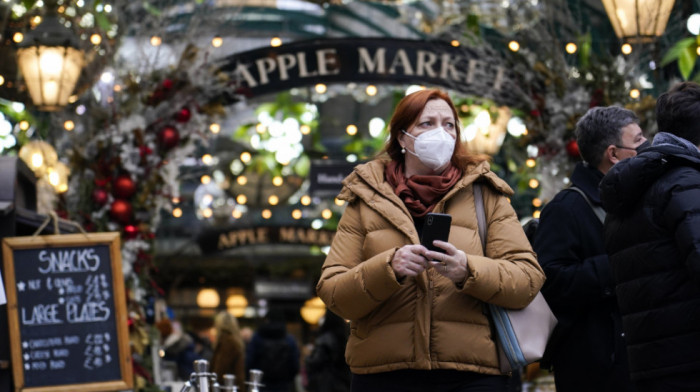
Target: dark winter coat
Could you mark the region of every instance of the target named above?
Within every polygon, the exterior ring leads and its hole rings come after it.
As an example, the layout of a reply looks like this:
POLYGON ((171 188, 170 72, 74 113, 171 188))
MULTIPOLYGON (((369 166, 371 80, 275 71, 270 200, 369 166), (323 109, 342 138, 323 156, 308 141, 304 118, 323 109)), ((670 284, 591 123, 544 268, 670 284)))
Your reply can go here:
POLYGON ((294 337, 287 332, 283 321, 275 321, 261 325, 253 335, 250 342, 246 348, 246 370, 254 369, 263 370, 262 383, 266 386, 262 389, 267 392, 293 392, 295 388, 295 378, 300 369, 300 352, 294 337))
MULTIPOLYGON (((558 193, 543 209, 534 242, 534 249, 547 278, 542 289, 542 293, 558 319, 557 333, 558 339, 552 348, 551 359, 558 391, 622 391, 631 390, 621 323, 621 317, 617 306, 608 256, 605 252, 603 224, 580 193, 567 188, 558 193)), ((598 170, 579 162, 571 176, 572 184, 582 190, 594 205, 600 206, 598 184, 604 175, 598 170)))
MULTIPOLYGON (((614 166, 601 183, 602 200, 609 213, 606 225, 606 246, 609 253, 627 342, 632 378, 636 380, 653 379, 686 373, 696 375, 700 373, 700 151, 689 142, 666 133, 659 133, 654 140, 653 146, 637 156, 614 166)), ((697 384, 700 391, 700 376, 697 384)))
POLYGON ((345 350, 346 338, 332 331, 323 331, 315 340, 313 352, 306 358, 306 370, 309 382, 307 390, 310 392, 349 392, 351 375, 350 370, 345 361, 345 350))

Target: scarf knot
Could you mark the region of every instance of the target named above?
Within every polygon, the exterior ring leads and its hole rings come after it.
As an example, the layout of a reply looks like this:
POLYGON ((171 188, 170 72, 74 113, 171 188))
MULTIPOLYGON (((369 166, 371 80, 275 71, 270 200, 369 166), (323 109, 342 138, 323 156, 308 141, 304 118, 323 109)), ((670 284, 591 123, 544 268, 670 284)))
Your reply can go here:
POLYGON ((461 170, 451 164, 439 175, 414 175, 409 178, 405 178, 403 165, 396 161, 392 161, 386 166, 385 173, 386 179, 392 186, 396 195, 402 199, 412 216, 418 218, 425 216, 427 213, 432 211, 436 204, 454 185, 462 176, 461 170))

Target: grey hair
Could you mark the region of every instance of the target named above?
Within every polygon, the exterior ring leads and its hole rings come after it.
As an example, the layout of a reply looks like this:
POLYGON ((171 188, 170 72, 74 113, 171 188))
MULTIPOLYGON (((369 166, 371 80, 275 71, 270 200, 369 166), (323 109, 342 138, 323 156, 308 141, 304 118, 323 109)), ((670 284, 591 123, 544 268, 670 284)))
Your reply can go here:
POLYGON ((598 167, 602 160, 605 151, 609 145, 620 145, 622 132, 621 129, 630 124, 638 124, 639 120, 637 116, 633 111, 617 106, 610 106, 608 107, 596 107, 589 109, 587 113, 580 118, 576 125, 575 134, 581 156, 585 162, 594 167, 598 167))

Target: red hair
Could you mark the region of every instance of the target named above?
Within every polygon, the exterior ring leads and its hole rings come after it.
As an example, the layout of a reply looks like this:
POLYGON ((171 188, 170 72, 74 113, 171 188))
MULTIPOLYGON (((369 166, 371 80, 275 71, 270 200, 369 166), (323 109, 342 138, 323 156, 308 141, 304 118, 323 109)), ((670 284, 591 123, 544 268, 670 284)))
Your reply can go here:
POLYGON ((440 99, 445 101, 449 105, 455 119, 456 143, 451 162, 454 166, 464 170, 467 166, 480 163, 485 160, 489 160, 487 156, 471 154, 467 151, 464 145, 461 141, 461 129, 457 111, 451 99, 447 93, 441 90, 435 89, 424 89, 410 94, 401 99, 396 107, 389 124, 390 136, 383 150, 392 160, 403 163, 404 161, 404 154, 400 153, 402 148, 398 140, 401 132, 406 130, 413 126, 423 110, 428 101, 440 99))

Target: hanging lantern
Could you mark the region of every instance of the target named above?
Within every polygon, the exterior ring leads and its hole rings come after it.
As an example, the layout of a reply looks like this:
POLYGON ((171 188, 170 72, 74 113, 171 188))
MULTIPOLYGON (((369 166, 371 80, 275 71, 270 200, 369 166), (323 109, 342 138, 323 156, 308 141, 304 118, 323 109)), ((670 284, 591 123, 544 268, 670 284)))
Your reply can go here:
POLYGON ((23 145, 18 154, 20 158, 27 164, 37 177, 42 177, 47 173, 47 169, 54 166, 58 161, 57 154, 53 146, 46 142, 38 140, 34 140, 23 145))
POLYGON ((220 298, 219 294, 216 289, 210 288, 204 288, 199 291, 197 295, 196 300, 197 305, 201 308, 214 308, 218 307, 220 302, 220 298))
POLYGON ((73 92, 84 65, 84 54, 79 48, 79 41, 71 30, 62 25, 55 10, 56 1, 47 1, 47 14, 42 22, 34 29, 28 32, 18 46, 17 57, 18 65, 28 89, 33 102, 40 110, 49 111, 57 110, 69 103, 69 98, 73 92))
POLYGON ((47 168, 46 174, 48 181, 53 187, 56 193, 65 193, 68 189, 68 178, 70 174, 70 170, 67 165, 60 161, 57 161, 54 165, 47 168))
POLYGON ((242 317, 245 313, 246 309, 248 305, 248 302, 246 298, 243 294, 237 293, 239 294, 232 294, 227 297, 226 302, 227 311, 236 317, 242 317))
POLYGON ((318 324, 321 318, 325 315, 326 311, 326 307, 323 301, 319 297, 315 297, 305 301, 304 306, 300 309, 300 313, 303 319, 309 324, 314 325, 318 324))
POLYGON ((624 41, 635 43, 644 43, 653 41, 656 37, 661 36, 664 32, 671 12, 674 4, 674 0, 602 0, 605 9, 617 36, 624 41))

